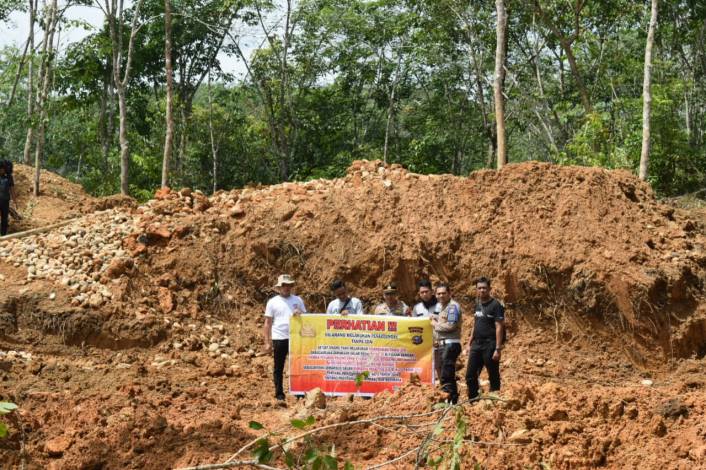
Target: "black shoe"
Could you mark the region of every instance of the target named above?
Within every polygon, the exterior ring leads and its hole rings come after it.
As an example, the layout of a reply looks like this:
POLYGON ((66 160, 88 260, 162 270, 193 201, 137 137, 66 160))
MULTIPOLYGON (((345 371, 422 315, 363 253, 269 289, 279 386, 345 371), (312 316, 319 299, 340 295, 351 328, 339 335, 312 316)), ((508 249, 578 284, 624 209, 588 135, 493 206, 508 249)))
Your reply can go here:
POLYGON ((286 400, 286 396, 283 394, 278 394, 275 396, 276 400, 280 401, 284 401, 286 400))

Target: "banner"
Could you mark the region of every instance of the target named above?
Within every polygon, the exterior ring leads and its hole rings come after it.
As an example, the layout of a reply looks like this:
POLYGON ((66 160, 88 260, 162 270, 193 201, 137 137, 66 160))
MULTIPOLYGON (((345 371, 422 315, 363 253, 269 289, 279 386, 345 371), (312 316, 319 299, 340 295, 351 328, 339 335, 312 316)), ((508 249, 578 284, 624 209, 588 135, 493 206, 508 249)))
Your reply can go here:
POLYGON ((363 396, 371 396, 381 391, 397 389, 410 380, 411 373, 416 374, 422 383, 433 384, 433 374, 432 331, 429 319, 378 315, 348 315, 305 314, 291 317, 289 351, 290 373, 290 393, 301 394, 318 387, 327 395, 342 395, 352 393, 363 396), (367 372, 368 376, 357 386, 355 377, 367 372))

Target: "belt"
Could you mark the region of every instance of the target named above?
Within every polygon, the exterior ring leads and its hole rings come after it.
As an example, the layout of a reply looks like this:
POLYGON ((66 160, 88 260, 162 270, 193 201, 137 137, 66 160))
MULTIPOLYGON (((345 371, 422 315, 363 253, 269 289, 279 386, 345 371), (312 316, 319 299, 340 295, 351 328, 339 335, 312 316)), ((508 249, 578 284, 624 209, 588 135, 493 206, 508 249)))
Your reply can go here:
POLYGON ((437 341, 439 345, 450 344, 460 344, 462 340, 458 339, 441 339, 437 341))

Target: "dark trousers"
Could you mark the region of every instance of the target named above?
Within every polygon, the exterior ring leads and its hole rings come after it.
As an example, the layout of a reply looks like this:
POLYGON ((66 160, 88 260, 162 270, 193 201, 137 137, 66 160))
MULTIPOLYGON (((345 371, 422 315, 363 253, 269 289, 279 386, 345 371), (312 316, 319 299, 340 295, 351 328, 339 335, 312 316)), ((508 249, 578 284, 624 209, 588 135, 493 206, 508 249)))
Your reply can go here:
POLYGON ((455 372, 457 359, 461 351, 461 345, 458 343, 451 343, 442 345, 443 350, 442 354, 441 389, 447 393, 449 399, 452 403, 456 403, 458 399, 458 391, 455 372))
POLYGON ((492 359, 495 349, 495 342, 476 343, 475 340, 471 347, 467 368, 466 376, 469 398, 473 399, 479 396, 479 376, 484 365, 488 373, 490 384, 490 391, 499 391, 501 386, 499 362, 492 359))
POLYGON ((6 235, 8 231, 9 219, 9 213, 10 199, 6 200, 0 199, 0 236, 6 235))
POLYGON ((284 397, 283 380, 283 374, 289 346, 289 340, 272 340, 274 360, 274 373, 275 397, 284 397))

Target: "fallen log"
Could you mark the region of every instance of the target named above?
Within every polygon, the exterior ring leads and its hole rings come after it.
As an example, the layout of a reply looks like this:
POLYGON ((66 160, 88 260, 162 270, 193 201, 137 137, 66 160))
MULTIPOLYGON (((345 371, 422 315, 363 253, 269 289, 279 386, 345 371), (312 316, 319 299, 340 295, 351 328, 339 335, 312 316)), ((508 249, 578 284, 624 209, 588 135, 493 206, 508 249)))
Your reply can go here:
POLYGON ((76 221, 78 219, 70 219, 50 225, 10 234, 0 237, 0 242, 3 241, 12 239, 23 238, 31 235, 43 233, 48 231, 68 225, 71 223, 76 221))

